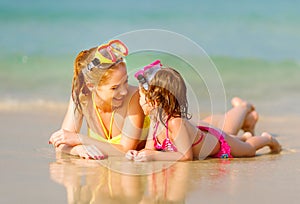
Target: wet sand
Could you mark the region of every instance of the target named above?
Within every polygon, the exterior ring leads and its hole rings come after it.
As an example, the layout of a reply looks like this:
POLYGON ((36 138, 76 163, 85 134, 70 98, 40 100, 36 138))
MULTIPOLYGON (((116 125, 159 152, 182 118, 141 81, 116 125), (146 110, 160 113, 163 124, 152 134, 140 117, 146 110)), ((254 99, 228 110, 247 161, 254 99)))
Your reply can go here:
POLYGON ((52 147, 46 143, 51 133, 60 127, 65 110, 61 108, 57 110, 39 110, 0 111, 1 137, 0 161, 1 165, 0 173, 1 177, 0 198, 0 203, 127 203, 252 203, 298 203, 300 198, 299 190, 300 180, 300 138, 299 133, 300 116, 261 116, 257 129, 257 133, 267 130, 271 130, 283 146, 283 151, 277 155, 267 154, 268 150, 264 149, 258 152, 258 157, 227 160, 212 159, 201 161, 169 163, 171 162, 164 162, 133 163, 120 157, 111 157, 103 161, 89 161, 62 154, 56 154, 52 147), (145 172, 150 174, 134 175, 119 173, 115 170, 123 170, 128 173, 145 172), (155 173, 148 173, 156 169, 163 169, 155 173))

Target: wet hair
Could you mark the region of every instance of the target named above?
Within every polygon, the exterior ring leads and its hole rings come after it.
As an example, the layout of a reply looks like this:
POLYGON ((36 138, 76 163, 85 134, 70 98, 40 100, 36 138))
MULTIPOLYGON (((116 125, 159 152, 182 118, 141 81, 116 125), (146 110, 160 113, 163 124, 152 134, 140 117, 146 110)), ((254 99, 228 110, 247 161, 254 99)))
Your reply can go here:
POLYGON ((82 112, 82 107, 83 103, 87 100, 87 96, 91 95, 91 91, 89 89, 86 84, 89 83, 93 84, 95 86, 102 85, 106 83, 110 77, 111 73, 120 65, 121 65, 125 66, 125 62, 122 61, 106 69, 93 68, 89 72, 86 68, 89 63, 93 60, 97 47, 94 47, 88 50, 81 51, 77 56, 74 63, 74 71, 72 83, 72 98, 74 102, 75 106, 75 111, 78 110, 76 111, 82 112))
POLYGON ((187 89, 184 81, 181 75, 174 69, 170 67, 168 67, 160 70, 155 74, 154 78, 150 81, 148 90, 142 89, 145 94, 146 100, 152 104, 153 106, 156 105, 158 109, 158 113, 160 120, 163 124, 171 117, 181 117, 190 120, 191 116, 188 112, 187 89), (166 117, 167 115, 167 119, 163 119, 166 117))

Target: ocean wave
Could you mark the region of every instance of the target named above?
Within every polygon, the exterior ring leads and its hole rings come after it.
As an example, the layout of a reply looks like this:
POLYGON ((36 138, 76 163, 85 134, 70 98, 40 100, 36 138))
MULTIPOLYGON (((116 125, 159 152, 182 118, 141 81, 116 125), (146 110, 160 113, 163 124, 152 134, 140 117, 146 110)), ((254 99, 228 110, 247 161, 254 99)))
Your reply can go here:
POLYGON ((239 65, 243 64, 248 65, 257 65, 274 67, 275 66, 288 66, 299 67, 300 65, 300 60, 298 59, 287 58, 285 59, 267 59, 256 57, 240 57, 221 55, 210 55, 209 57, 211 58, 213 62, 224 63, 224 64, 231 63, 236 63, 233 65, 239 65))
POLYGON ((0 111, 18 111, 37 110, 35 111, 42 110, 61 111, 66 110, 68 104, 63 102, 53 101, 48 101, 40 99, 28 101, 12 99, 7 99, 0 101, 0 111))

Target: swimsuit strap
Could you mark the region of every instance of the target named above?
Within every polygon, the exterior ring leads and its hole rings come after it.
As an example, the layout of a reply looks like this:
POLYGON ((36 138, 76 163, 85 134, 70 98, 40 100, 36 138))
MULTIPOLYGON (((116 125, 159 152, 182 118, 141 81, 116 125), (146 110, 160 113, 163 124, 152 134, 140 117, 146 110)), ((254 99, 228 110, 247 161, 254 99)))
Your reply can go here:
POLYGON ((177 148, 176 147, 172 142, 169 137, 168 130, 169 130, 168 127, 168 122, 170 118, 169 116, 166 122, 166 138, 163 143, 163 147, 171 151, 177 151, 177 148))
POLYGON ((214 135, 217 139, 222 138, 224 138, 225 137, 223 132, 217 129, 213 128, 209 126, 197 126, 200 130, 209 132, 210 134, 214 135))
POLYGON ((112 137, 112 128, 114 120, 114 116, 115 110, 113 111, 111 116, 109 128, 109 133, 108 131, 104 124, 99 112, 97 107, 96 106, 94 98, 94 97, 93 93, 92 96, 93 106, 96 111, 97 115, 103 130, 105 135, 108 140, 110 140, 112 137))
POLYGON ((156 135, 158 128, 159 121, 157 121, 155 125, 153 135, 153 139, 156 139, 156 135))
POLYGON ((170 120, 167 120, 166 123, 166 137, 169 141, 168 127, 168 121, 170 120))
POLYGON ((201 135, 200 136, 198 140, 199 141, 196 141, 193 145, 192 143, 192 147, 193 147, 201 142, 204 137, 204 133, 202 132, 200 132, 201 135))
POLYGON ((156 133, 158 128, 159 120, 155 125, 153 135, 154 146, 157 150, 168 151, 177 151, 177 149, 175 145, 173 144, 169 138, 168 129, 168 120, 166 123, 166 137, 162 143, 159 143, 159 141, 157 139, 156 133))
POLYGON ((158 143, 156 134, 158 129, 159 121, 157 121, 154 127, 153 137, 154 143, 155 148, 158 148, 158 145, 160 149, 161 145, 158 143))

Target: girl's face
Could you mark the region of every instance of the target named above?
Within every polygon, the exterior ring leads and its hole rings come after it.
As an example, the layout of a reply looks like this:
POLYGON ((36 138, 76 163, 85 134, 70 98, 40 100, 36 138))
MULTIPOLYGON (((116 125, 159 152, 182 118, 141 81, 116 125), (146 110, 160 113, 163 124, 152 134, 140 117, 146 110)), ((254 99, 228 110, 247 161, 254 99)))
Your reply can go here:
POLYGON ((149 115, 151 111, 151 109, 152 111, 154 107, 148 102, 146 100, 145 95, 142 91, 140 87, 139 92, 140 97, 139 100, 140 106, 141 106, 145 115, 149 115))
POLYGON ((124 64, 120 64, 117 68, 116 67, 112 73, 111 72, 110 78, 105 84, 98 86, 97 85, 96 92, 97 98, 99 99, 104 106, 109 106, 115 108, 121 107, 128 93, 128 77, 126 67, 124 64))

